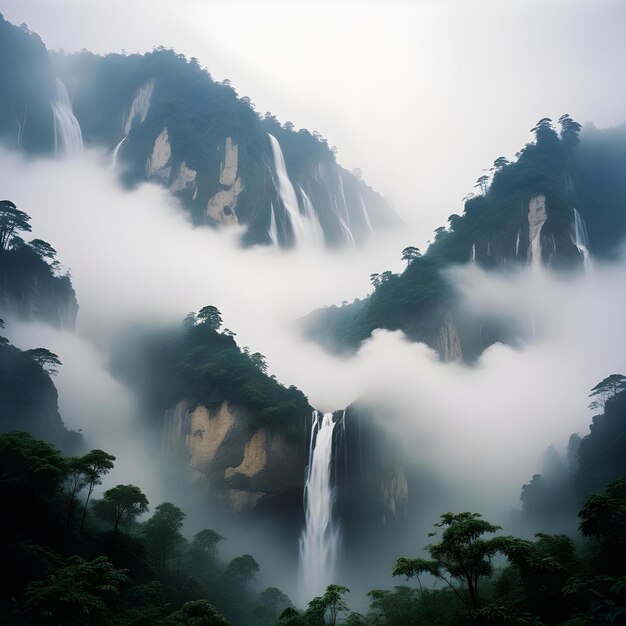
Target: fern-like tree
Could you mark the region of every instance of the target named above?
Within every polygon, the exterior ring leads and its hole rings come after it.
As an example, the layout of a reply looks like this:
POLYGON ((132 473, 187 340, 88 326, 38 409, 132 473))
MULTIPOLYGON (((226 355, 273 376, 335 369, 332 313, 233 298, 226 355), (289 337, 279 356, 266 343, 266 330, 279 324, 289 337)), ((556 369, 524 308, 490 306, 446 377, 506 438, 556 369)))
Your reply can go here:
POLYGON ((467 512, 457 514, 447 513, 441 514, 441 521, 434 525, 442 530, 440 541, 426 546, 430 559, 417 558, 413 559, 403 557, 398 560, 392 575, 417 579, 421 589, 420 575, 428 574, 444 582, 471 611, 479 607, 479 582, 492 574, 493 569, 491 561, 495 553, 503 551, 509 538, 503 537, 484 538, 484 535, 496 532, 501 528, 482 519, 480 514, 467 512))

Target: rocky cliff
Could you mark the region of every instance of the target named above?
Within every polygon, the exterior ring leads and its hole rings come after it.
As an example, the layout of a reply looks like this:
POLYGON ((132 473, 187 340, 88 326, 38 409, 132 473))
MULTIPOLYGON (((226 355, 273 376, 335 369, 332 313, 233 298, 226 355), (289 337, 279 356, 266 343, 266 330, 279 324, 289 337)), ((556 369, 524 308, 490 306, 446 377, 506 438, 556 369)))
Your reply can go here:
POLYGON ((0 432, 23 431, 30 433, 33 437, 43 439, 53 444, 69 454, 74 454, 80 451, 83 439, 79 433, 66 429, 59 413, 57 391, 48 373, 30 354, 4 342, 0 336, 0 432))
POLYGON ((259 510, 266 512, 281 508, 285 501, 296 501, 301 498, 306 459, 303 445, 265 427, 254 427, 255 420, 250 409, 227 400, 213 406, 192 403, 186 400, 182 400, 165 412, 162 438, 163 452, 168 462, 186 468, 189 480, 198 484, 205 490, 209 498, 218 502, 234 513, 243 516, 259 510))
POLYGON ((57 276, 49 264, 25 245, 21 245, 0 253, 0 317, 9 318, 13 317, 23 321, 35 321, 48 323, 59 328, 73 330, 79 306, 69 276, 57 276))
POLYGON ((187 207, 196 223, 217 226, 240 224, 247 226, 245 242, 274 244, 283 247, 295 245, 354 245, 370 236, 374 230, 393 225, 396 219, 386 202, 358 177, 340 167, 325 139, 304 129, 296 132, 291 124, 281 125, 272 115, 258 116, 248 98, 240 98, 228 83, 217 83, 194 60, 190 62, 171 51, 161 50, 147 55, 99 57, 85 53, 68 57, 55 55, 55 66, 71 92, 74 110, 87 142, 107 146, 112 153, 112 166, 130 184, 143 180, 150 180, 168 187, 187 207))
POLYGON ((425 343, 437 351, 444 361, 472 361, 486 348, 497 341, 514 341, 511 331, 490 319, 470 319, 467 314, 458 310, 455 294, 444 271, 458 265, 473 264, 487 271, 517 272, 522 268, 569 272, 590 270, 593 256, 612 257, 626 234, 626 187, 614 167, 625 165, 626 132, 622 129, 583 132, 579 141, 580 126, 567 116, 560 118, 561 131, 558 135, 549 120, 540 120, 535 142, 526 145, 512 163, 501 157, 495 161, 490 175, 479 178, 480 193, 465 198, 463 215, 452 214, 448 219, 448 225, 437 229, 433 240, 423 255, 413 247, 402 251, 408 266, 399 274, 386 271, 371 276, 374 289, 366 298, 340 307, 334 306, 314 311, 301 322, 304 334, 330 350, 340 352, 353 351, 378 328, 402 331, 411 339, 425 343), (612 167, 602 169, 596 164, 599 158, 612 167))

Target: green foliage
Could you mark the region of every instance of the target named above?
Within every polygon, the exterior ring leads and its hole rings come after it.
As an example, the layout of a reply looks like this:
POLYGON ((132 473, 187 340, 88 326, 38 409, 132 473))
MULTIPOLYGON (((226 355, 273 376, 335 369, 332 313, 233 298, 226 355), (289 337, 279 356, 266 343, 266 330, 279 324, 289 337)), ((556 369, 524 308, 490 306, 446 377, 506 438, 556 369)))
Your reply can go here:
POLYGON ((225 401, 236 403, 248 409, 253 416, 250 427, 254 429, 265 427, 294 439, 303 437, 301 423, 312 411, 305 395, 295 387, 285 388, 274 378, 267 375, 267 364, 263 355, 239 348, 231 333, 220 333, 209 323, 186 324, 181 328, 168 334, 163 334, 137 347, 134 351, 141 356, 129 371, 142 372, 145 378, 137 383, 145 385, 145 393, 154 402, 156 410, 163 411, 185 398, 188 402, 212 406, 225 401))
POLYGON ((32 229, 29 223, 31 218, 24 212, 17 209, 15 204, 7 199, 0 201, 0 255, 4 253, 11 248, 18 233, 31 231, 32 229))
POLYGON ((92 506, 96 515, 102 519, 112 524, 114 533, 117 534, 119 525, 125 525, 131 523, 140 515, 148 511, 148 501, 146 496, 142 492, 139 487, 132 485, 118 485, 105 491, 102 498, 94 502, 92 506))
POLYGON ((494 533, 501 528, 483 520, 479 514, 466 512, 458 514, 447 513, 441 514, 441 521, 434 526, 444 529, 439 542, 427 545, 426 549, 431 556, 431 560, 402 558, 397 561, 393 576, 418 577, 425 573, 440 579, 451 588, 467 607, 473 609, 478 608, 480 602, 478 587, 480 579, 489 577, 493 571, 491 559, 498 552, 502 552, 507 538, 499 537, 488 539, 482 537, 487 533, 494 533))
POLYGON ((255 559, 250 554, 245 554, 231 560, 226 569, 224 574, 225 578, 231 581, 239 587, 242 592, 260 570, 259 566, 255 559))
MULTIPOLYGON (((27 245, 18 234, 30 231, 30 216, 16 208, 12 202, 5 200, 0 202, 0 307, 25 319, 34 317, 61 327, 73 328, 77 309, 75 294, 68 274, 57 276, 60 265, 55 259, 56 252, 50 244, 40 239, 34 239, 27 245)), ((0 127, 2 114, 0 109, 0 127)), ((0 31, 2 25, 0 16, 0 31)))
POLYGON ((68 559, 66 565, 44 580, 30 585, 25 594, 25 606, 35 619, 41 615, 46 615, 46 623, 62 625, 77 625, 89 624, 106 626, 111 623, 112 613, 112 604, 119 594, 120 587, 128 581, 125 571, 116 569, 105 557, 99 557, 91 561, 86 561, 77 555, 68 559))
POLYGON ((209 305, 202 308, 197 314, 196 318, 199 323, 206 324, 210 328, 215 331, 219 330, 222 325, 222 317, 220 311, 215 306, 209 305))
POLYGON ((156 570, 162 571, 166 569, 168 561, 172 556, 175 550, 184 543, 184 538, 179 532, 186 516, 184 512, 173 504, 166 502, 157 506, 153 515, 142 526, 142 532, 146 540, 149 556, 156 570))
POLYGON ((621 576, 626 575, 626 480, 617 480, 608 484, 603 494, 592 494, 587 500, 579 513, 580 520, 580 529, 583 535, 597 538, 601 543, 601 556, 606 570, 609 574, 621 576))
POLYGON ((164 626, 228 626, 228 622, 217 610, 211 603, 206 600, 197 600, 185 603, 180 610, 173 613, 160 623, 164 626))

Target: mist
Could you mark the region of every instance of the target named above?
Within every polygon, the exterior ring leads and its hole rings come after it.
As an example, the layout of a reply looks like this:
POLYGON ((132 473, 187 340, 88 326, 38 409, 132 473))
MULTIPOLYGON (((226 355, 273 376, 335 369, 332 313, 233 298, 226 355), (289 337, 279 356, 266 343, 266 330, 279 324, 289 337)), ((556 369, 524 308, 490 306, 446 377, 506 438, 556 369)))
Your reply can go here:
POLYGON ((251 97, 259 112, 271 111, 283 122, 291 120, 296 126, 318 131, 338 147, 338 161, 349 169, 362 168, 366 182, 391 199, 402 219, 416 227, 420 247, 451 213, 461 213, 463 199, 486 168, 501 154, 509 158, 532 137, 530 129, 538 119, 568 114, 581 123, 592 121, 601 128, 623 123, 626 88, 621 77, 626 47, 622 29, 626 8, 621 0, 569 0, 566 11, 562 2, 533 0, 421 1, 368 2, 345 0, 341 2, 188 0, 176 3, 116 0, 84 2, 77 0, 4 0, 2 10, 13 23, 26 22, 50 48, 70 52, 85 49, 101 54, 112 52, 145 52, 160 44, 197 59, 218 80, 229 79, 240 94, 251 97))
MULTIPOLYGON (((585 434, 589 423, 587 391, 607 374, 626 370, 626 330, 621 319, 625 303, 626 262, 594 266, 589 274, 564 275, 523 269, 505 274, 487 273, 474 266, 457 267, 447 273, 463 313, 505 320, 517 333, 515 346, 494 344, 472 366, 442 362, 428 346, 410 341, 401 333, 379 330, 352 356, 334 356, 301 337, 297 320, 317 307, 365 296, 370 288, 368 277, 371 272, 401 269, 400 250, 407 244, 406 233, 386 234, 360 250, 330 252, 239 247, 240 227, 219 231, 192 227, 175 199, 156 185, 144 184, 131 191, 122 187, 106 167, 107 155, 86 151, 78 159, 26 161, 13 154, 1 153, 0 183, 4 195, 32 217, 33 236, 47 240, 57 249, 59 260, 70 269, 80 308, 75 335, 40 325, 8 323, 7 334, 19 348, 48 347, 64 362, 56 381, 62 415, 69 428, 82 429, 88 446, 103 448, 119 457, 110 482, 138 483, 154 504, 167 499, 183 506, 180 486, 173 490, 158 462, 158 444, 143 430, 144 416, 133 392, 107 371, 111 347, 123 333, 140 324, 157 329, 178 325, 187 313, 212 303, 223 313, 224 325, 237 333, 237 342, 266 355, 270 371, 284 385, 297 385, 319 411, 340 410, 355 401, 372 408, 415 466, 438 477, 449 488, 432 509, 431 523, 442 510, 477 510, 500 521, 518 504, 521 485, 539 470, 542 454, 550 444, 563 449, 571 432, 585 434)), ((294 583, 287 568, 275 566, 279 557, 248 530, 231 530, 225 553, 251 551, 263 566, 262 579, 295 595, 294 583)), ((206 526, 207 520, 191 513, 186 527, 190 533, 206 526)), ((404 549, 410 554, 420 545, 423 529, 416 526, 415 544, 404 549)), ((424 512, 431 513, 431 504, 424 502, 424 512)))

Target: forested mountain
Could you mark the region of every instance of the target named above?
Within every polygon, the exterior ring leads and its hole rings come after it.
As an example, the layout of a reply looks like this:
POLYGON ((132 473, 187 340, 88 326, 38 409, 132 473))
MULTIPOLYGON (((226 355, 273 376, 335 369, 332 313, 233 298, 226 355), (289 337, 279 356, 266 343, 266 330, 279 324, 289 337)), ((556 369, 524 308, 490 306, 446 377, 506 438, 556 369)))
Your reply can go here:
POLYGON ((221 314, 214 306, 206 306, 197 314, 189 314, 180 328, 124 342, 113 363, 117 374, 136 389, 153 418, 148 426, 160 437, 165 463, 199 487, 207 505, 244 517, 253 512, 257 515, 269 515, 273 523, 283 524, 296 534, 301 523, 302 505, 301 496, 305 471, 307 443, 304 425, 309 421, 313 410, 304 394, 295 387, 285 387, 268 374, 264 355, 238 346, 231 330, 222 328, 221 314))
POLYGON ((591 494, 601 492, 606 484, 626 477, 626 377, 614 374, 602 381, 592 391, 592 409, 601 411, 593 417, 589 433, 582 438, 573 433, 569 441, 566 454, 562 457, 552 447, 547 451, 541 473, 535 474, 530 482, 523 486, 521 498, 523 503, 522 519, 537 529, 555 530, 573 526, 576 513, 591 494))
POLYGON ((387 271, 370 276, 374 291, 367 298, 339 307, 333 306, 313 312, 304 321, 304 333, 334 352, 355 350, 376 328, 401 329, 413 340, 424 342, 436 349, 444 360, 471 360, 496 340, 510 340, 506 330, 487 320, 469 322, 456 311, 453 291, 442 270, 471 262, 485 269, 512 272, 521 266, 544 266, 557 270, 584 270, 591 262, 591 257, 610 258, 616 254, 626 232, 626 187, 622 173, 626 167, 626 127, 601 131, 590 126, 580 134, 580 125, 565 114, 559 119, 560 133, 556 131, 550 119, 541 119, 534 129, 535 141, 526 145, 512 163, 503 157, 496 159, 490 171, 476 182, 477 193, 466 197, 463 215, 451 214, 447 226, 437 229, 433 240, 424 254, 411 245, 401 252, 407 266, 400 275, 387 271))
POLYGON ((112 166, 129 185, 148 180, 162 184, 181 200, 196 224, 220 225, 239 224, 247 226, 243 243, 314 247, 356 245, 380 230, 396 225, 398 220, 388 203, 361 179, 360 173, 352 174, 339 165, 326 139, 304 129, 297 131, 289 121, 282 125, 272 114, 258 115, 249 97, 240 97, 228 81, 216 82, 198 62, 162 48, 147 54, 98 56, 89 53, 49 55, 40 39, 25 28, 17 28, 2 19, 4 60, 11 65, 0 73, 1 88, 10 95, 0 108, 0 132, 5 144, 31 152, 71 153, 82 148, 83 143, 111 151, 112 166), (27 85, 19 82, 24 74, 30 77, 27 85))

